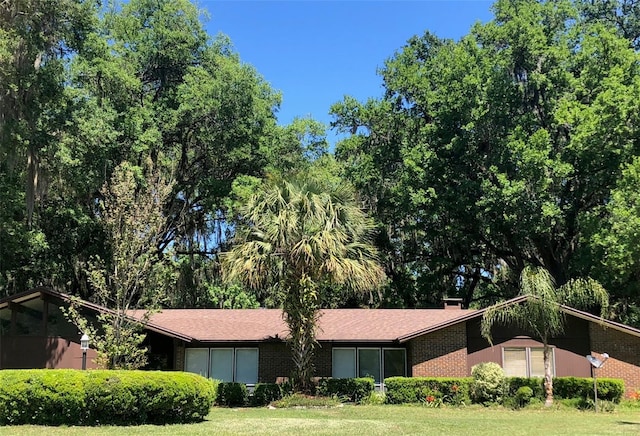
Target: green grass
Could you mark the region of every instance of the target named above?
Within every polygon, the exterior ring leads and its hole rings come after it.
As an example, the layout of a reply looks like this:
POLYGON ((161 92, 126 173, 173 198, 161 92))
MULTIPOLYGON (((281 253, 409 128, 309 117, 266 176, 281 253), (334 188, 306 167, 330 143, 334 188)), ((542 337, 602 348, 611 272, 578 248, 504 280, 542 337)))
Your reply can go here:
POLYGON ((419 406, 360 406, 346 405, 342 407, 319 409, 214 408, 203 423, 185 425, 122 427, 46 427, 32 426, 0 427, 0 434, 25 436, 130 435, 274 435, 280 436, 305 434, 316 435, 474 435, 589 435, 640 434, 640 410, 620 408, 617 412, 596 414, 592 411, 583 412, 560 407, 553 409, 530 409, 515 411, 499 408, 486 408, 478 407, 433 409, 419 406))

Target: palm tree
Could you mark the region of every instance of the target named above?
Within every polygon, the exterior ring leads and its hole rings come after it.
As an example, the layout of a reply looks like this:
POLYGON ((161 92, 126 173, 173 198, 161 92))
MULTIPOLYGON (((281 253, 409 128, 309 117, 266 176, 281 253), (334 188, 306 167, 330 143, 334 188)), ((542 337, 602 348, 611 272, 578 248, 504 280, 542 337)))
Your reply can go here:
POLYGON ((384 279, 384 273, 377 260, 377 253, 371 242, 373 224, 358 206, 353 189, 344 183, 321 184, 316 181, 297 178, 291 181, 279 181, 266 184, 250 198, 240 211, 244 224, 238 227, 233 248, 222 256, 223 273, 228 281, 239 281, 256 290, 266 291, 280 297, 284 318, 290 330, 289 340, 296 373, 292 375, 296 389, 309 390, 313 373, 312 358, 315 345, 316 329, 319 313, 319 290, 326 284, 343 285, 355 292, 363 292, 380 286, 384 279))
POLYGON ((520 304, 509 304, 499 303, 486 309, 481 322, 481 334, 492 344, 491 328, 495 325, 512 325, 522 328, 531 333, 543 344, 544 378, 544 384, 546 397, 545 405, 550 406, 553 402, 553 388, 550 358, 551 350, 549 343, 552 338, 563 333, 565 324, 565 313, 562 309, 561 304, 583 309, 599 306, 603 317, 608 306, 608 295, 605 289, 597 282, 591 279, 582 279, 572 280, 560 287, 556 287, 554 280, 545 268, 526 267, 521 274, 520 281, 521 290, 519 295, 529 297, 520 304))

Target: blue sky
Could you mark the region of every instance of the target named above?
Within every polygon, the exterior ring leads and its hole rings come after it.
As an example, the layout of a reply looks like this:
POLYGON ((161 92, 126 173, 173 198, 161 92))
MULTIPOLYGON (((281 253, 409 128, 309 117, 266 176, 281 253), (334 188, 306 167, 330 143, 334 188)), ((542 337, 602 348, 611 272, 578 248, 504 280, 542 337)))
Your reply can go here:
MULTIPOLYGON (((250 64, 276 89, 282 92, 283 102, 278 116, 279 124, 287 124, 295 117, 311 117, 327 124, 332 120, 328 113, 331 105, 349 94, 360 100, 383 95, 381 80, 375 71, 413 35, 422 35, 426 29, 441 37, 457 39, 466 34, 475 21, 488 22, 492 17, 490 9, 492 2, 480 0, 418 1, 236 1, 201 0, 196 3, 210 14, 205 27, 211 36, 221 32, 229 36, 242 61, 250 64)), ((330 143, 336 140, 335 134, 329 134, 330 143)))

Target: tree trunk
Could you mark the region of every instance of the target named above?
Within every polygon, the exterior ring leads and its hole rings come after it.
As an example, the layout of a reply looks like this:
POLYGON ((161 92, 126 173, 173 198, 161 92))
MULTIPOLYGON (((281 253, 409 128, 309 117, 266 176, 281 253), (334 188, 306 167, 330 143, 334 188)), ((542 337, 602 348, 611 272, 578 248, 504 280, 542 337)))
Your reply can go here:
POLYGON ((544 372, 544 385, 546 398, 545 401, 545 406, 548 407, 553 404, 553 386, 551 362, 550 361, 551 349, 545 340, 543 350, 544 372))
POLYGON ((292 376, 292 381, 295 390, 307 393, 313 393, 312 379, 314 374, 313 357, 316 340, 316 329, 318 314, 318 300, 315 285, 308 277, 304 277, 297 282, 297 286, 290 287, 283 305, 284 317, 289 329, 290 336, 289 340, 295 372, 292 376))

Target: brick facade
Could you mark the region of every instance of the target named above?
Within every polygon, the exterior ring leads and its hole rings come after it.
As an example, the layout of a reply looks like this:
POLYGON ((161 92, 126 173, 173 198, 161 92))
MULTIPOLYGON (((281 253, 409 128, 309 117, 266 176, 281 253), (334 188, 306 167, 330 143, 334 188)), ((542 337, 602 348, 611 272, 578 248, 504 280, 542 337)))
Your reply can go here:
MULTIPOLYGON (((287 344, 283 342, 268 343, 260 344, 259 349, 259 382, 274 382, 277 380, 291 376, 294 368, 289 349, 287 344)), ((331 377, 332 373, 332 347, 330 343, 321 343, 316 347, 314 360, 315 370, 316 377, 331 377)))
POLYGON ((332 344, 328 343, 320 343, 318 347, 315 350, 315 359, 314 363, 315 367, 315 373, 317 377, 332 377, 332 344))
POLYGON ((591 349, 594 354, 601 358, 602 353, 607 353, 610 357, 602 368, 597 370, 597 377, 603 377, 619 378, 623 379, 625 384, 626 396, 629 396, 640 389, 640 344, 640 338, 626 333, 599 325, 594 322, 589 323, 591 340, 591 349))
POLYGON ((410 368, 409 376, 420 377, 424 376, 447 377, 467 377, 467 344, 465 323, 459 323, 454 325, 414 339, 409 342, 407 350, 408 367, 410 368))
POLYGON ((293 363, 286 343, 281 342, 259 344, 259 382, 272 383, 281 378, 290 376, 293 370, 293 363))
MULTIPOLYGON (((584 336, 585 348, 589 345, 592 352, 597 355, 607 352, 611 357, 602 369, 597 370, 597 377, 621 378, 625 381, 626 397, 640 389, 640 337, 610 328, 606 328, 594 322, 575 320, 568 331, 573 332, 568 338, 554 340, 557 375, 589 376, 588 362, 583 357, 590 351, 579 349, 572 350, 570 344, 582 344, 582 339, 578 340, 578 332, 584 336), (570 370, 564 371, 563 367, 570 365, 570 370)), ((408 376, 419 377, 423 376, 440 377, 465 377, 470 375, 470 366, 477 360, 474 356, 479 353, 483 354, 481 361, 495 361, 502 364, 500 357, 485 355, 491 352, 497 353, 505 346, 539 346, 534 340, 533 345, 522 341, 533 341, 522 336, 491 346, 487 344, 469 344, 478 327, 475 321, 459 323, 413 339, 406 344, 408 376)), ((274 382, 290 376, 294 369, 288 346, 285 342, 266 342, 254 345, 259 348, 259 382, 274 382)), ((329 342, 321 342, 315 350, 315 373, 317 377, 332 377, 332 350, 333 346, 366 347, 384 345, 348 344, 337 345, 329 342)), ((184 370, 185 356, 185 345, 182 341, 174 340, 174 370, 184 370)))
POLYGON ((185 367, 185 349, 183 341, 174 340, 174 369, 178 371, 184 371, 185 367))

